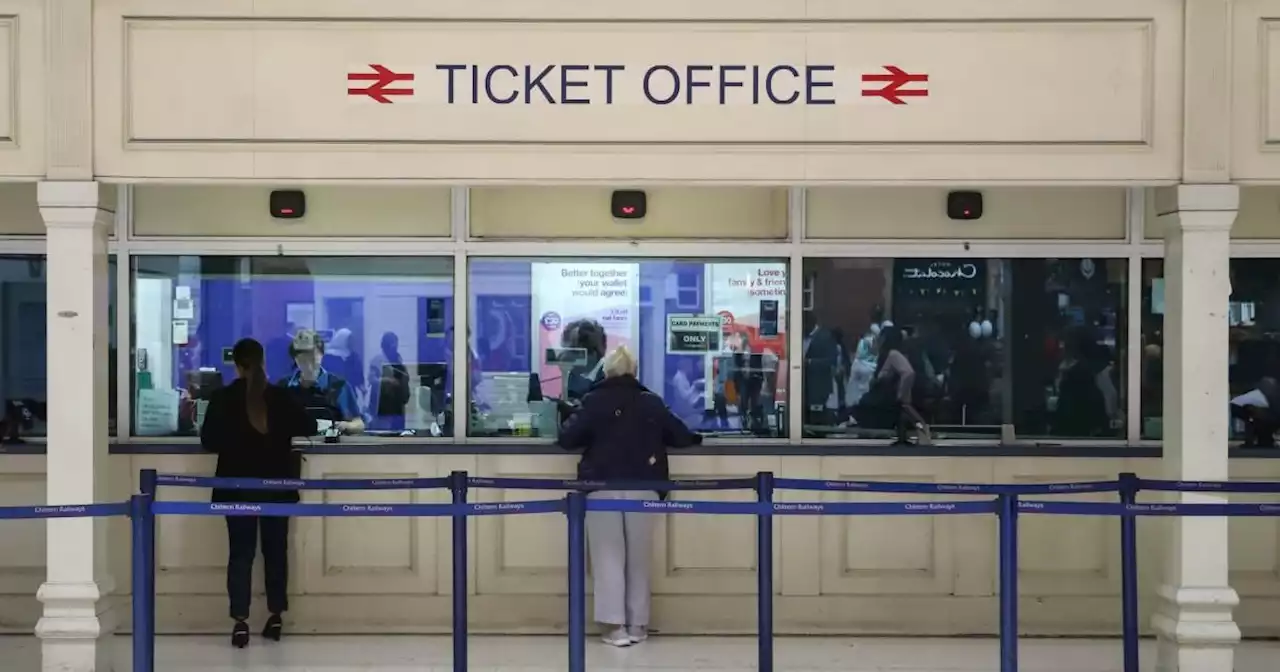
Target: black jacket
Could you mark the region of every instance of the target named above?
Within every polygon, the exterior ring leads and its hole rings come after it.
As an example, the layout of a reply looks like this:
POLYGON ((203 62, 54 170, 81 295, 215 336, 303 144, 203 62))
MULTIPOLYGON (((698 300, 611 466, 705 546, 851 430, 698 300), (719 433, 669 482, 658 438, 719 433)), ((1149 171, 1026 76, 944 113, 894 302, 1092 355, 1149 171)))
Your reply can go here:
POLYGON ((584 449, 578 468, 578 478, 585 480, 665 480, 669 478, 668 448, 685 448, 701 443, 701 436, 689 430, 683 422, 672 413, 661 398, 644 387, 632 376, 621 376, 600 381, 583 397, 581 407, 564 422, 560 430, 559 445, 566 449, 584 449))
MULTIPOLYGON (((316 422, 287 390, 269 384, 266 389, 268 431, 266 435, 259 434, 249 422, 245 399, 247 384, 242 378, 227 387, 216 391, 210 400, 201 429, 201 443, 204 450, 218 454, 216 477, 269 478, 295 479, 301 476, 301 454, 292 448, 292 438, 296 436, 314 436, 318 430, 316 422)), ((297 503, 299 498, 297 490, 267 491, 228 490, 213 490, 213 502, 297 503)))

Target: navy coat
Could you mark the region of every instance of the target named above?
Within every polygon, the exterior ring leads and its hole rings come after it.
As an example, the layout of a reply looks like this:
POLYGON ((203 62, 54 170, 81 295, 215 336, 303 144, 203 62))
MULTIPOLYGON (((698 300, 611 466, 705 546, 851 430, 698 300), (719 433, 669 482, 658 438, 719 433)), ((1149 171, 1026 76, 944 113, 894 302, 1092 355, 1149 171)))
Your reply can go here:
POLYGON ((558 443, 563 449, 584 449, 578 468, 578 478, 584 480, 669 480, 668 448, 686 448, 701 443, 701 436, 693 432, 671 412, 661 398, 647 389, 631 376, 620 376, 601 380, 583 397, 581 408, 568 417, 561 427, 558 443))

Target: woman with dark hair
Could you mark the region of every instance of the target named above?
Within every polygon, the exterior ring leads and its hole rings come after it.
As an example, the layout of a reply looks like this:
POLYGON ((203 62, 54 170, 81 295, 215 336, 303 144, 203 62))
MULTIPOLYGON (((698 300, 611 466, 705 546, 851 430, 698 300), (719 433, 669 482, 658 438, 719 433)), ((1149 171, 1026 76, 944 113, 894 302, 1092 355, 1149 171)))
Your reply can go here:
POLYGON ((897 445, 907 445, 907 428, 908 422, 915 428, 919 443, 926 444, 931 442, 929 427, 912 402, 912 393, 915 382, 916 373, 903 351, 906 342, 903 333, 897 326, 887 326, 881 331, 879 354, 874 379, 876 385, 892 386, 893 402, 898 408, 897 419, 897 445))
MULTIPOLYGON (((238 378, 230 386, 217 390, 210 400, 201 430, 201 443, 204 450, 218 454, 216 476, 222 478, 253 478, 296 479, 301 477, 301 455, 292 448, 292 437, 316 435, 317 423, 287 390, 269 384, 264 366, 264 348, 258 341, 246 338, 236 343, 232 352, 238 378)), ((288 568, 287 561, 289 520, 282 517, 226 516, 229 547, 227 586, 233 625, 232 644, 241 649, 249 642, 248 618, 251 599, 252 572, 259 535, 262 543, 266 592, 270 616, 263 631, 263 637, 278 641, 282 633, 282 615, 287 609, 288 568)), ((213 502, 298 503, 299 497, 297 490, 250 490, 214 489, 213 502)))

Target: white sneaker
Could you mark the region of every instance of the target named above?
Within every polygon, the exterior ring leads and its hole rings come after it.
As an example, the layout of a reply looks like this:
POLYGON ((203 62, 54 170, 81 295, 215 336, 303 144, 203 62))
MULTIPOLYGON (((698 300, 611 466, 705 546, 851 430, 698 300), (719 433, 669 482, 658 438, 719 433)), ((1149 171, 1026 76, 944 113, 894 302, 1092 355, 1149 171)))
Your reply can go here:
POLYGON ((647 627, 643 626, 628 626, 626 630, 629 640, 633 644, 637 644, 647 640, 648 634, 647 627))
POLYGON ((603 643, 617 647, 629 647, 633 640, 628 636, 627 630, 620 626, 609 630, 603 634, 601 639, 603 643))

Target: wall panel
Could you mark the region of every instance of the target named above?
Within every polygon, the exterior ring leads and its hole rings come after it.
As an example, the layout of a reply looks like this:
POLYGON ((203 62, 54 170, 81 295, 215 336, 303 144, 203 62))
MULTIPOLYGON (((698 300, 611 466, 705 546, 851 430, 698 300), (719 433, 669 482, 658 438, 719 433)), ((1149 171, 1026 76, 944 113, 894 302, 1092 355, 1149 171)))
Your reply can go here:
POLYGON ((1122 240, 1126 235, 1126 191, 1119 188, 1000 188, 983 190, 984 212, 981 220, 957 221, 948 218, 946 204, 948 188, 919 188, 889 187, 867 188, 818 188, 808 189, 806 237, 820 239, 922 239, 943 238, 969 240, 986 239, 1095 239, 1122 240))
POLYGON ((305 188, 307 212, 303 218, 292 220, 275 219, 270 215, 269 194, 272 189, 293 187, 282 185, 274 187, 244 186, 142 185, 134 188, 133 207, 133 234, 140 236, 234 236, 283 238, 302 236, 325 237, 447 237, 451 235, 450 193, 447 188, 380 186, 376 187, 318 186, 305 188))
POLYGON ((636 6, 608 1, 594 18, 571 12, 569 0, 482 9, 461 1, 379 6, 396 16, 394 30, 355 0, 281 5, 266 14, 229 6, 213 15, 173 0, 114 0, 97 11, 95 49, 98 173, 120 178, 263 179, 411 179, 540 183, 548 181, 762 183, 916 180, 995 181, 1169 180, 1177 177, 1181 14, 1173 3, 1145 0, 1119 8, 1099 0, 1039 5, 993 0, 960 15, 940 0, 890 12, 880 5, 783 2, 762 22, 725 2, 698 8, 670 3, 636 6), (922 83, 907 80, 881 95, 862 78, 927 76, 927 97, 898 95, 922 83), (579 68, 537 76, 545 64, 582 64, 579 68))
POLYGON ((1237 0, 1232 7, 1233 80, 1231 173, 1233 178, 1274 183, 1280 180, 1280 88, 1280 17, 1280 3, 1275 0, 1237 0))
POLYGON ((37 179, 45 174, 46 118, 45 55, 45 3, 38 0, 0 0, 0 178, 37 179))
POLYGON ((610 189, 589 187, 479 187, 470 189, 470 235, 477 238, 517 239, 534 238, 569 238, 682 239, 686 238, 783 239, 787 237, 787 190, 779 188, 700 188, 660 187, 647 190, 648 213, 643 220, 614 220, 610 214, 610 189))
MULTIPOLYGON (((302 561, 299 590, 306 593, 378 595, 438 594, 438 560, 449 555, 449 548, 439 548, 437 543, 440 526, 449 526, 448 518, 338 517, 318 519, 299 519, 293 522, 296 535, 295 546, 302 561)), ((439 459, 434 456, 401 457, 393 456, 315 456, 308 466, 309 476, 316 478, 379 479, 436 477, 439 459)), ((449 501, 447 491, 405 490, 339 491, 307 493, 306 501, 339 504, 433 503, 449 501)))

